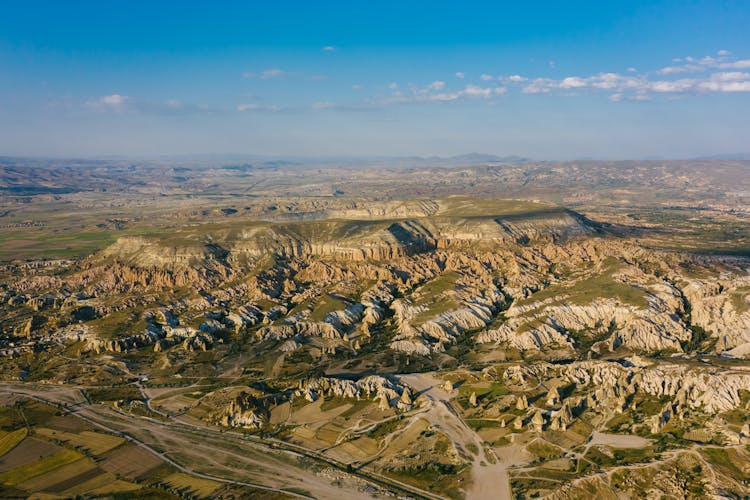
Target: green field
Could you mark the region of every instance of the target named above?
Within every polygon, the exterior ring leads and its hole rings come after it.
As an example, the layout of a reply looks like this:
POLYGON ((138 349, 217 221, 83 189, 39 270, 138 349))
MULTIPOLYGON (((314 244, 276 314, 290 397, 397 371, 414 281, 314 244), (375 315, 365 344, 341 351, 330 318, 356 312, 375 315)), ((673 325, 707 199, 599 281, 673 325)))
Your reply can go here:
POLYGON ((26 437, 28 433, 28 429, 24 427, 11 432, 7 432, 0 431, 0 456, 3 456, 14 448, 26 437))
POLYGON ((77 460, 84 458, 82 455, 74 451, 66 449, 48 456, 44 457, 33 463, 21 466, 4 473, 0 473, 0 482, 12 486, 23 482, 33 477, 40 475, 77 460))

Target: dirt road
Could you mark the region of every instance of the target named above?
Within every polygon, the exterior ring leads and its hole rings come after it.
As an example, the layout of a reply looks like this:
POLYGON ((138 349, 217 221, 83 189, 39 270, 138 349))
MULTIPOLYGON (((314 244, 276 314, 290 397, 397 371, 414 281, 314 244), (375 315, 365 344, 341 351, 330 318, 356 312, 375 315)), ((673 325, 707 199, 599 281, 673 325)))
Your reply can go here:
POLYGON ((450 396, 441 386, 442 382, 431 375, 421 374, 400 375, 401 380, 412 387, 428 400, 431 406, 425 413, 419 415, 444 433, 450 439, 464 450, 473 458, 472 469, 473 480, 471 488, 467 493, 467 500, 510 500, 512 496, 505 463, 490 450, 485 450, 482 439, 462 420, 450 402, 450 396), (471 453, 468 446, 473 444, 478 451, 475 455, 471 453))

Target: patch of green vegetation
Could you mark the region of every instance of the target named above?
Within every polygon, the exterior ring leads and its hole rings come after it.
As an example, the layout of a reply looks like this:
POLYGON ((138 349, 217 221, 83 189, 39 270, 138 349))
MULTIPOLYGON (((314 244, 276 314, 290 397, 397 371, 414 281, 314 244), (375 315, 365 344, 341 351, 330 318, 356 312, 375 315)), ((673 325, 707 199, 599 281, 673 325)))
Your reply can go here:
POLYGON ((610 258, 603 262, 601 269, 595 271, 594 275, 573 283, 571 286, 556 284, 535 293, 530 297, 521 302, 527 303, 552 299, 556 299, 561 296, 567 296, 565 302, 580 305, 587 305, 597 299, 606 298, 613 298, 624 304, 643 308, 647 307, 646 293, 641 289, 614 280, 611 276, 621 269, 622 265, 614 259, 610 258))
POLYGON ((731 477, 738 479, 744 478, 745 480, 750 482, 750 478, 748 478, 738 464, 742 464, 743 460, 738 456, 736 451, 724 448, 712 447, 702 447, 699 452, 712 464, 731 477))
POLYGON ((538 328, 544 324, 544 320, 536 318, 532 320, 527 322, 526 322, 521 325, 516 329, 516 333, 519 334, 525 333, 538 328))
POLYGON ((544 495, 539 494, 537 490, 551 490, 559 488, 560 483, 556 480, 549 480, 530 478, 525 478, 515 477, 511 479, 511 487, 516 499, 517 498, 539 497, 544 495), (530 491, 535 493, 533 495, 529 495, 530 491))
POLYGON ((616 415, 608 421, 605 425, 608 430, 614 432, 620 432, 628 430, 632 424, 632 420, 629 414, 623 413, 622 414, 616 415))
POLYGON ((5 428, 9 427, 14 428, 13 424, 17 417, 17 413, 15 409, 7 406, 2 406, 0 409, 0 427, 5 428))
POLYGON ((546 204, 529 201, 489 198, 473 198, 465 196, 452 196, 439 201, 440 208, 438 214, 442 216, 451 216, 493 218, 503 215, 526 215, 530 217, 553 213, 564 214, 564 209, 557 207, 552 207, 546 204))
POLYGON ((329 294, 325 294, 315 306, 310 315, 310 320, 317 322, 323 321, 328 314, 335 311, 345 309, 348 304, 343 300, 337 296, 329 294))
POLYGON ((325 219, 321 220, 311 220, 300 222, 292 222, 276 224, 273 228, 278 231, 282 231, 294 236, 313 241, 321 242, 336 241, 346 239, 365 239, 379 231, 385 230, 394 221, 388 220, 358 220, 336 219, 325 219))
POLYGON ((421 324, 442 314, 458 308, 461 305, 453 298, 452 294, 446 293, 455 289, 456 282, 460 276, 456 271, 447 271, 426 282, 414 291, 416 299, 412 305, 416 307, 425 307, 425 309, 416 315, 412 320, 414 324, 421 324))
POLYGON ((648 462, 656 457, 655 451, 652 447, 621 449, 615 449, 611 450, 611 456, 598 447, 592 446, 588 451, 584 458, 602 467, 627 465, 648 462))
POLYGON ((0 482, 10 485, 15 485, 32 478, 83 458, 83 455, 71 450, 64 449, 64 450, 42 458, 32 463, 21 466, 0 474, 0 482))
POLYGON ((413 304, 416 306, 422 305, 433 300, 447 291, 453 290, 460 275, 455 271, 449 270, 437 276, 421 286, 414 292, 422 297, 413 304))
POLYGON ((486 428, 501 428, 501 423, 495 420, 485 419, 469 419, 465 419, 468 426, 475 431, 479 431, 486 428))
POLYGON ((379 424, 367 433, 369 437, 375 439, 380 439, 385 437, 396 431, 399 427, 401 423, 401 417, 391 419, 379 424))
POLYGON ((118 338, 141 333, 148 327, 147 323, 142 317, 139 311, 136 311, 132 310, 115 311, 108 314, 106 316, 88 321, 87 325, 96 331, 97 335, 104 339, 118 338))
POLYGON ((369 406, 372 402, 368 400, 364 399, 362 400, 349 400, 348 402, 353 405, 341 414, 341 417, 349 418, 355 415, 369 406))
POLYGON ((740 403, 735 409, 727 411, 721 414, 721 417, 728 422, 739 427, 750 421, 750 414, 744 409, 750 401, 750 390, 739 389, 740 403))
POLYGON ((182 496, 169 492, 163 489, 146 487, 134 491, 111 493, 106 496, 115 500, 178 500, 182 498, 182 496))
POLYGON ((20 233, 15 231, 0 232, 0 258, 29 258, 38 257, 59 258, 82 257, 105 247, 114 242, 115 238, 109 231, 84 231, 78 232, 73 230, 62 232, 42 227, 20 233))
POLYGON ((134 386, 121 386, 120 387, 104 388, 92 388, 86 390, 86 394, 91 401, 95 403, 102 402, 108 402, 124 400, 125 401, 142 400, 142 395, 134 386))
MULTIPOLYGON (((675 483, 679 485, 681 489, 691 493, 684 498, 705 498, 706 494, 704 480, 707 475, 703 470, 703 466, 692 457, 687 458, 683 456, 669 463, 665 469, 674 475, 675 483)), ((648 490, 659 470, 638 468, 636 469, 621 469, 613 471, 611 477, 611 485, 614 490, 627 491, 643 491, 648 490)))
POLYGON ((28 433, 28 429, 24 427, 0 436, 0 456, 3 456, 14 448, 26 437, 28 433))
POLYGON ((324 398, 321 404, 320 409, 323 411, 329 411, 338 408, 348 403, 346 398, 333 397, 326 399, 324 398))
POLYGON ((582 353, 589 353, 594 354, 596 353, 590 350, 593 345, 610 337, 614 332, 616 328, 616 324, 612 322, 607 329, 601 329, 598 331, 594 329, 576 330, 567 330, 568 333, 573 340, 575 348, 582 353))
POLYGON ((554 468, 549 468, 542 466, 538 466, 534 471, 534 475, 539 478, 544 479, 549 479, 559 481, 568 481, 574 479, 576 476, 573 471, 556 469, 554 468))
POLYGON ((636 408, 633 414, 635 422, 643 422, 646 417, 654 415, 661 411, 665 404, 670 401, 670 397, 657 397, 646 395, 640 395, 635 398, 636 408))
POLYGON ((19 415, 22 419, 18 424, 27 425, 32 428, 37 425, 43 425, 59 411, 52 407, 42 403, 34 401, 22 401, 18 403, 19 415))
POLYGON ((413 319, 413 324, 421 324, 435 318, 440 315, 456 309, 460 307, 460 304, 449 295, 441 295, 429 304, 425 310, 416 315, 413 319))
POLYGON ((688 352, 692 352, 699 349, 702 345, 704 341, 708 340, 710 338, 707 332, 703 328, 699 326, 694 324, 690 324, 689 328, 691 332, 691 336, 690 340, 682 341, 680 343, 683 351, 688 352))
POLYGON ((493 399, 510 394, 510 390, 505 386, 498 382, 493 382, 487 387, 475 386, 464 384, 458 388, 459 394, 465 395, 469 395, 473 392, 476 392, 478 398, 488 398, 493 399))
POLYGON ((309 364, 313 363, 313 359, 311 355, 308 350, 303 349, 299 349, 287 354, 284 359, 285 364, 295 365, 305 364, 309 364))
POLYGON ((430 461, 416 465, 405 466, 388 470, 389 475, 399 480, 416 486, 423 489, 447 496, 449 498, 463 498, 463 495, 459 489, 457 484, 458 474, 463 470, 460 466, 453 464, 430 461))
POLYGON ((527 450, 535 455, 541 460, 545 460, 562 457, 564 455, 564 451, 560 448, 540 439, 536 439, 527 445, 527 450))
POLYGON ((750 302, 745 298, 750 292, 750 286, 742 286, 744 287, 739 287, 732 293, 731 297, 734 308, 738 314, 741 314, 750 311, 750 302))

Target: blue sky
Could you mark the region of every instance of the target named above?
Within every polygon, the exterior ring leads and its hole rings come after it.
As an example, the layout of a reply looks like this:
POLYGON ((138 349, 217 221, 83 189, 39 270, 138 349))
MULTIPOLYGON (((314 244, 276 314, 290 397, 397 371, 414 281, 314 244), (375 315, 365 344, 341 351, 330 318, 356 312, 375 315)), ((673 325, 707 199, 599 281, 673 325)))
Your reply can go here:
POLYGON ((385 2, 241 2, 39 1, 0 2, 0 154, 46 156, 152 155, 206 153, 242 153, 280 156, 449 155, 471 152, 524 155, 535 159, 688 157, 750 150, 750 3, 729 1, 617 2, 385 2))

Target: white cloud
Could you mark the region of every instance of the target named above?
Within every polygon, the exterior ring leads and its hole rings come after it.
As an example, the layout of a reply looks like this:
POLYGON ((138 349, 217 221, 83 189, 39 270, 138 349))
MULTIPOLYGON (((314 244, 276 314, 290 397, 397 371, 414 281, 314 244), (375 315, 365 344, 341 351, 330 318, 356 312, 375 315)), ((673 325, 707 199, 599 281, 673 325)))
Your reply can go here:
POLYGON ((743 60, 739 60, 731 62, 723 63, 718 66, 722 69, 745 69, 750 68, 750 59, 745 59, 743 60))
POLYGON ((265 80, 284 77, 289 75, 289 73, 281 69, 277 68, 270 68, 266 69, 259 73, 251 72, 246 72, 242 73, 242 77, 251 79, 255 78, 259 78, 265 80))
POLYGON ((280 69, 276 68, 267 69, 262 72, 260 76, 261 79, 269 79, 282 77, 286 75, 286 72, 280 69))
POLYGON ((327 45, 323 47, 320 49, 326 52, 331 52, 336 50, 336 47, 335 47, 331 45, 327 45))
POLYGON ((274 105, 266 105, 254 103, 250 103, 248 104, 241 104, 237 106, 237 111, 244 112, 258 111, 261 112, 277 112, 281 110, 281 107, 274 105))
POLYGON ((99 99, 102 104, 113 106, 122 106, 131 99, 129 97, 117 94, 111 94, 113 95, 104 96, 99 99))
POLYGON ((716 92, 750 92, 750 73, 738 72, 720 72, 711 75, 710 80, 697 83, 697 89, 701 91, 716 92))
POLYGON ((746 80, 750 80, 750 73, 744 72, 722 72, 718 73, 714 73, 711 77, 712 80, 723 81, 731 81, 746 80))
POLYGON ((353 86, 352 84, 352 89, 357 90, 361 90, 365 87, 363 85, 359 84, 354 84, 353 86))
POLYGON ((545 93, 555 90, 562 89, 566 90, 585 89, 612 90, 620 88, 633 88, 638 86, 640 81, 637 77, 628 77, 613 73, 604 73, 588 77, 582 77, 574 76, 566 77, 561 80, 557 80, 544 78, 537 78, 532 81, 521 90, 526 94, 545 93))
POLYGON ((488 88, 484 88, 473 85, 467 85, 464 90, 460 92, 463 96, 474 97, 487 98, 492 95, 492 90, 488 88))
POLYGON ((717 52, 718 58, 707 56, 697 59, 690 57, 673 59, 674 62, 685 62, 685 64, 664 67, 657 71, 658 74, 665 75, 671 75, 690 72, 701 72, 712 68, 733 69, 741 69, 750 67, 750 60, 742 61, 729 61, 730 52, 725 50, 721 50, 717 52))
POLYGON ((178 110, 184 109, 185 107, 185 103, 179 100, 173 99, 172 99, 165 101, 164 104, 167 108, 178 110))
POLYGON ((313 104, 311 105, 312 109, 318 110, 335 108, 337 106, 336 103, 328 101, 320 101, 313 104))
MULTIPOLYGON (((447 102, 466 100, 487 100, 488 104, 494 102, 492 98, 507 94, 509 90, 518 89, 525 94, 551 94, 563 96, 573 96, 587 94, 602 94, 613 102, 628 101, 647 101, 656 95, 666 95, 673 98, 679 95, 697 95, 711 93, 750 92, 750 71, 718 71, 717 68, 730 70, 750 68, 750 59, 739 60, 729 57, 729 51, 719 51, 715 57, 709 56, 695 58, 691 56, 672 59, 677 65, 664 67, 654 72, 640 72, 634 67, 628 67, 621 73, 610 72, 587 75, 570 75, 559 78, 538 77, 530 78, 517 74, 495 77, 485 72, 478 77, 483 82, 499 81, 501 85, 496 87, 491 84, 471 84, 455 89, 446 81, 437 80, 422 86, 409 83, 400 86, 395 82, 388 85, 390 96, 374 96, 363 101, 369 107, 400 103, 447 102)), ((314 104, 315 109, 348 106, 324 102, 314 104)), ((466 78, 465 73, 457 71, 454 75, 458 80, 466 78)), ((361 85, 353 85, 353 89, 362 89, 361 85)))
POLYGON ((750 81, 736 81, 730 82, 711 81, 707 82, 702 82, 698 85, 698 89, 713 92, 725 92, 729 93, 736 92, 750 92, 750 81))
POLYGON ((566 77, 559 83, 559 87, 565 89, 569 89, 582 88, 588 86, 587 81, 581 78, 577 77, 566 77))
POLYGON ((381 100, 382 104, 408 103, 431 102, 447 102, 456 101, 464 99, 487 99, 495 95, 501 95, 507 90, 502 87, 490 88, 481 87, 476 85, 466 85, 462 90, 436 92, 444 88, 444 81, 442 85, 434 86, 434 82, 424 88, 412 87, 410 94, 395 93, 385 99, 381 100))
POLYGON ((161 101, 152 101, 134 98, 129 96, 118 94, 110 94, 87 100, 84 104, 86 108, 99 112, 120 112, 137 113, 155 115, 171 115, 193 113, 211 113, 219 110, 203 105, 189 103, 176 99, 169 99, 161 101))
POLYGON ((685 66, 671 66, 667 67, 664 67, 658 70, 657 71, 658 74, 664 75, 677 74, 682 73, 688 71, 685 66))
POLYGON ((113 94, 109 95, 106 95, 86 102, 87 107, 99 111, 122 111, 135 103, 135 100, 131 97, 119 94, 113 94))
MULTIPOLYGON (((699 78, 687 78, 652 80, 648 79, 646 75, 632 75, 626 76, 615 73, 603 73, 587 77, 569 76, 561 79, 537 78, 531 81, 522 88, 522 92, 528 94, 537 94, 548 93, 559 90, 604 91, 613 92, 609 97, 612 101, 632 100, 641 101, 650 99, 649 94, 685 94, 692 93, 697 94, 711 92, 745 92, 750 91, 750 73, 734 71, 713 73, 699 78)), ((707 65, 715 65, 714 61, 705 58, 701 61, 707 65)), ((670 72, 659 71, 661 74, 670 72)))
POLYGON ((552 81, 550 80, 541 78, 537 78, 527 85, 522 89, 522 93, 529 94, 534 94, 547 93, 551 91, 553 87, 548 84, 552 81))
POLYGON ((549 67, 554 69, 556 66, 556 62, 553 60, 549 60, 548 63, 549 67))
POLYGON ((646 101, 651 100, 649 96, 645 94, 641 94, 631 95, 620 93, 616 93, 609 96, 609 100, 613 102, 620 102, 625 100, 630 101, 646 101))
POLYGON ((661 93, 676 93, 685 92, 693 89, 696 83, 696 79, 680 79, 682 80, 664 81, 660 81, 650 82, 647 86, 648 90, 661 93))

